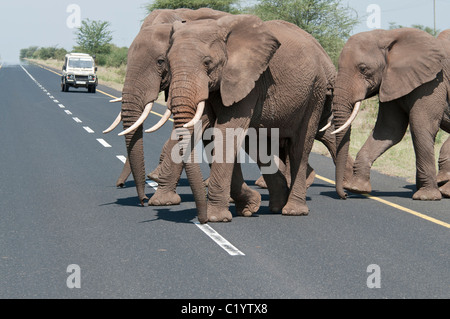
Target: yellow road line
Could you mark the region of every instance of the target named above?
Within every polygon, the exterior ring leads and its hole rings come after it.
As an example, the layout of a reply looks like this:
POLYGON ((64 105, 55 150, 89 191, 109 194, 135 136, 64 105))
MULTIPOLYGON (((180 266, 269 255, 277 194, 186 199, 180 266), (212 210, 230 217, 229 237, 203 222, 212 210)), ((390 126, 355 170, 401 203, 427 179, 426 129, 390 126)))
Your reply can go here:
MULTIPOLYGON (((35 64, 42 68, 57 75, 62 76, 62 74, 55 71, 39 64, 35 64)), ((117 99, 118 97, 112 95, 105 92, 101 90, 97 89, 97 91, 105 95, 114 99, 117 99)), ((159 113, 152 111, 151 112, 151 113, 160 117, 163 117, 163 115, 159 113)), ((169 118, 169 121, 173 122, 173 119, 169 118)), ((1 65, 0 67, 1 69, 1 65)))
MULTIPOLYGON (((424 214, 418 212, 408 208, 402 206, 383 199, 373 196, 369 194, 361 194, 368 198, 373 200, 384 204, 402 211, 406 212, 415 216, 426 220, 442 226, 450 229, 450 224, 439 220, 424 214)), ((329 179, 316 174, 317 178, 331 184, 335 185, 335 181, 329 179)))

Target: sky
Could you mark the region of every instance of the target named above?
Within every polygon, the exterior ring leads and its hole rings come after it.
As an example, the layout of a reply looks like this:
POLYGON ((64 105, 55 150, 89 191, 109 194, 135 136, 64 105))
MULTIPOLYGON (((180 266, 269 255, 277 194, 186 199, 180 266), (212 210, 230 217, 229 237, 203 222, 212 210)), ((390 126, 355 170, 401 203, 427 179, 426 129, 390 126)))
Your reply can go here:
MULTIPOLYGON (((107 21, 111 24, 110 29, 113 33, 113 43, 118 46, 129 46, 138 32, 142 21, 146 15, 145 5, 151 3, 152 0, 31 0, 0 0, 0 63, 7 63, 12 64, 19 63, 19 55, 20 49, 35 46, 45 47, 52 46, 62 47, 70 51, 76 45, 75 38, 75 27, 78 22, 85 19, 107 21)), ((354 28, 353 33, 368 31, 379 25, 382 29, 388 29, 390 22, 406 26, 417 24, 433 27, 434 23, 433 3, 436 3, 436 29, 441 30, 450 29, 450 0, 341 0, 341 4, 352 7, 360 20, 359 24, 354 28)), ((243 3, 251 3, 256 1, 243 1, 243 3)))

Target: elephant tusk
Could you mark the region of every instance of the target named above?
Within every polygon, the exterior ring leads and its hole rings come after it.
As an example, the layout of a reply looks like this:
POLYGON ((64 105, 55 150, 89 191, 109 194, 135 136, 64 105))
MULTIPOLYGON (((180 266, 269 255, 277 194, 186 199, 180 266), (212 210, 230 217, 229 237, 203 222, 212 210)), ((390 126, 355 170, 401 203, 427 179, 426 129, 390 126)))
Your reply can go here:
POLYGON ((112 124, 107 129, 103 131, 103 134, 106 134, 110 132, 116 128, 118 126, 122 119, 122 115, 120 112, 112 124))
POLYGON ((153 106, 153 102, 151 102, 146 105, 143 112, 139 118, 134 124, 124 131, 118 134, 120 136, 122 136, 128 134, 136 129, 143 124, 143 123, 150 113, 153 106))
POLYGON ((198 104, 196 113, 192 120, 186 124, 183 125, 184 128, 189 128, 195 126, 201 118, 202 117, 205 106, 205 101, 203 101, 198 104))
POLYGON ((361 103, 361 101, 358 101, 355 105, 355 106, 351 115, 347 121, 346 123, 336 130, 331 133, 333 135, 338 133, 344 130, 349 126, 350 126, 356 117, 359 111, 361 103))
POLYGON ((162 117, 159 122, 149 129, 144 132, 149 133, 150 133, 154 132, 160 128, 167 122, 170 117, 172 113, 170 109, 167 109, 163 116, 162 117))
POLYGON ((321 129, 318 131, 321 132, 325 131, 330 127, 331 127, 332 124, 331 121, 329 122, 321 129))
POLYGON ((122 102, 122 97, 118 98, 108 101, 111 103, 122 102))

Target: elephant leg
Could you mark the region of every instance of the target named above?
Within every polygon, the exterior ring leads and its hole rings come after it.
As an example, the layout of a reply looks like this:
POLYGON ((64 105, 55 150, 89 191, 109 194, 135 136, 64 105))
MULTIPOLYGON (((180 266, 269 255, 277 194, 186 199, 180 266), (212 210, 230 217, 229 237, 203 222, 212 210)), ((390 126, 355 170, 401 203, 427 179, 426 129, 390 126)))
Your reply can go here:
POLYGON ((434 149, 435 138, 439 129, 440 120, 438 116, 434 121, 432 114, 438 114, 434 112, 438 106, 434 103, 431 107, 427 97, 416 103, 411 110, 410 115, 410 126, 416 158, 416 184, 417 190, 413 195, 413 200, 439 200, 443 197, 437 185, 434 149))
MULTIPOLYGON (((291 186, 288 201, 282 210, 282 215, 290 215, 294 216, 307 215, 309 214, 309 209, 306 203, 307 179, 308 163, 309 155, 313 145, 319 122, 319 115, 314 113, 319 111, 315 105, 310 105, 311 109, 310 110, 306 109, 304 114, 311 114, 304 117, 300 126, 299 125, 300 131, 292 138, 288 148, 288 153, 291 176, 291 186)), ((320 105, 320 101, 316 101, 314 102, 320 105)))
POLYGON ((241 166, 239 162, 235 162, 234 166, 230 192, 236 208, 236 213, 241 216, 250 217, 254 213, 258 212, 261 202, 261 197, 260 193, 256 191, 251 189, 245 182, 242 173, 241 166))
MULTIPOLYGON (((439 163, 439 172, 437 178, 438 185, 442 185, 450 181, 450 138, 449 136, 441 147, 440 152, 438 163, 439 163)), ((449 105, 446 112, 445 112, 442 120, 440 126, 441 129, 450 134, 450 107, 449 105)), ((444 194, 448 195, 449 193, 444 194)))
MULTIPOLYGON (((214 126, 216 134, 220 134, 222 136, 215 136, 214 143, 214 151, 213 160, 211 166, 208 188, 208 193, 207 216, 209 222, 228 222, 232 220, 232 215, 229 209, 229 200, 231 193, 231 188, 233 172, 239 172, 234 170, 235 163, 237 155, 237 151, 241 146, 236 143, 236 139, 232 142, 226 140, 231 138, 227 135, 227 128, 239 128, 244 132, 249 127, 250 119, 247 117, 236 117, 228 116, 229 120, 224 122, 225 124, 218 123, 214 126)), ((235 195, 240 192, 238 184, 240 183, 239 178, 235 183, 233 191, 235 195)), ((228 130, 229 132, 234 130, 228 130)))
POLYGON ((440 152, 438 163, 439 168, 439 172, 437 177, 437 181, 439 185, 443 184, 449 181, 450 181, 450 137, 447 138, 447 139, 441 147, 440 152))
POLYGON ((165 143, 162 149, 159 160, 158 165, 154 170, 147 175, 147 177, 159 183, 159 176, 161 172, 161 165, 163 161, 166 156, 170 156, 170 150, 171 152, 170 145, 170 139, 168 139, 165 143))
POLYGON ((159 166, 158 184, 158 188, 149 201, 149 206, 161 206, 176 205, 180 204, 181 200, 180 196, 176 192, 176 188, 183 169, 183 163, 175 163, 172 159, 170 155, 170 150, 176 145, 178 141, 169 139, 165 146, 169 152, 164 156, 162 161, 159 166))
POLYGON ((130 164, 128 158, 127 158, 125 162, 121 173, 117 181, 116 182, 116 186, 119 187, 124 187, 126 181, 131 173, 131 169, 130 164))
POLYGON ((370 193, 372 189, 370 181, 370 170, 375 160, 391 147, 401 141, 406 131, 408 124, 408 116, 396 103, 392 102, 380 103, 378 117, 374 128, 372 132, 361 149, 358 153, 354 163, 353 172, 353 176, 350 183, 347 184, 345 188, 350 191, 356 193, 370 193))

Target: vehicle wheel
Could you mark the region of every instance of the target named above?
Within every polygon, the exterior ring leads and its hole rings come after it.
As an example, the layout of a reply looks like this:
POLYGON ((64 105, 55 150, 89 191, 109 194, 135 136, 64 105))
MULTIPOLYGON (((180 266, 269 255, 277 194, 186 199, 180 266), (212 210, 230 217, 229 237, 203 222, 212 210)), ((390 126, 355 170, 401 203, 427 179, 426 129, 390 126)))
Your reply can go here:
POLYGON ((96 93, 96 86, 94 85, 95 86, 91 86, 90 89, 90 93, 96 93))
POLYGON ((65 84, 64 92, 68 92, 69 90, 69 85, 65 84))

